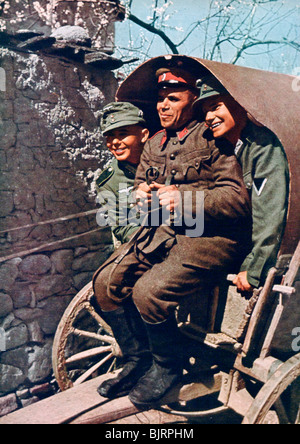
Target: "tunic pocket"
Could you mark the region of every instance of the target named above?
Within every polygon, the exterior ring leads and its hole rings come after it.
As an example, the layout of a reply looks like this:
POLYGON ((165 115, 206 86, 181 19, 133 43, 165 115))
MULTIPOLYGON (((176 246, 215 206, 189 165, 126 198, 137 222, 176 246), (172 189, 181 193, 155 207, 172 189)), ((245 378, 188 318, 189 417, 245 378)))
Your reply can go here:
POLYGON ((183 176, 186 177, 188 176, 188 181, 198 180, 202 165, 210 159, 210 155, 207 155, 206 150, 202 154, 202 152, 198 150, 195 150, 183 156, 182 157, 181 162, 182 160, 182 168, 183 176))

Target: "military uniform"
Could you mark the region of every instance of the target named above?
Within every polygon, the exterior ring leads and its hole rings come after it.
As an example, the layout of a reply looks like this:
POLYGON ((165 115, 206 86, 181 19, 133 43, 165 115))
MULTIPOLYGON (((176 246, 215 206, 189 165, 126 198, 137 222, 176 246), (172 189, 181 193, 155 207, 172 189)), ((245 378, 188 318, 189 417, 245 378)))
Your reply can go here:
MULTIPOLYGON (((135 188, 146 181, 149 171, 157 172, 156 183, 169 184, 171 180, 181 194, 183 206, 179 215, 170 216, 170 223, 156 226, 142 226, 128 244, 124 244, 106 264, 95 274, 93 282, 95 294, 105 319, 110 325, 127 359, 126 365, 119 376, 102 384, 98 391, 103 397, 122 396, 127 393, 132 403, 139 406, 156 403, 180 380, 183 368, 183 349, 180 345, 180 337, 175 316, 175 309, 183 300, 196 295, 201 297, 201 291, 215 284, 220 273, 226 272, 234 266, 241 263, 246 254, 246 246, 241 238, 250 236, 250 200, 243 182, 242 172, 231 147, 230 153, 224 145, 217 147, 215 142, 204 138, 205 125, 192 120, 184 129, 161 131, 146 143, 136 175, 135 188), (204 211, 204 233, 189 233, 191 221, 195 221, 203 215, 204 211), (138 308, 139 317, 135 316, 130 300, 138 308), (198 200, 199 194, 204 198, 199 209, 198 200), (146 364, 150 366, 147 372, 141 366, 146 364), (125 332, 120 327, 126 327, 125 332)), ((158 88, 183 88, 184 96, 192 100, 193 95, 186 93, 188 89, 195 91, 196 79, 180 66, 157 71, 158 88)), ((184 99, 180 96, 178 106, 182 114, 188 111, 184 99)))
POLYGON ((276 136, 266 128, 260 127, 249 121, 242 133, 236 149, 236 156, 242 167, 245 184, 251 196, 253 218, 252 249, 245 259, 241 267, 241 271, 247 271, 247 280, 253 287, 257 287, 264 282, 268 270, 275 265, 285 225, 288 205, 289 178, 288 163, 282 145, 276 136))
POLYGON ((112 232, 116 239, 123 244, 124 243, 128 242, 131 237, 137 229, 139 225, 132 223, 127 223, 127 215, 132 207, 131 200, 131 195, 134 185, 136 167, 127 162, 119 162, 114 158, 108 168, 103 171, 96 181, 96 187, 98 198, 98 202, 102 205, 105 212, 103 215, 104 221, 102 222, 107 223, 111 226, 112 232))
MULTIPOLYGON (((128 223, 128 214, 132 207, 131 193, 133 188, 136 171, 136 166, 126 161, 118 161, 115 157, 108 167, 101 174, 96 181, 96 187, 98 202, 102 207, 97 215, 97 221, 99 225, 110 225, 115 239, 122 243, 126 243, 137 229, 137 224, 133 223, 128 223)), ((103 108, 100 124, 103 136, 107 136, 111 132, 118 129, 135 125, 146 127, 146 123, 143 111, 130 103, 126 102, 112 102, 103 108)))
MULTIPOLYGON (((137 171, 135 187, 146 180, 146 170, 151 166, 156 168, 161 172, 156 182, 164 184, 169 176, 182 194, 185 211, 189 208, 193 218, 197 217, 196 202, 196 191, 204 191, 204 234, 197 237, 186 236, 187 225, 173 226, 145 227, 139 235, 133 248, 115 268, 113 257, 98 270, 94 278, 95 289, 100 298, 108 297, 118 303, 132 296, 143 318, 151 322, 161 322, 168 318, 182 298, 193 296, 216 282, 218 274, 236 270, 240 265, 248 251, 249 245, 248 240, 251 236, 250 217, 251 210, 248 194, 243 182, 242 173, 232 149, 227 153, 228 145, 217 147, 214 141, 205 139, 203 135, 206 128, 203 123, 193 121, 186 128, 178 133, 160 132, 146 143, 137 171), (185 193, 189 191, 189 196, 185 200, 185 193)), ((122 255, 122 247, 117 254, 122 255)))
MULTIPOLYGON (((253 224, 252 235, 252 247, 250 252, 242 263, 240 271, 247 271, 247 281, 254 287, 258 287, 263 283, 270 268, 275 265, 285 225, 288 205, 289 183, 289 176, 288 163, 282 146, 276 135, 266 128, 257 125, 248 120, 242 132, 235 148, 235 154, 242 167, 244 181, 251 199, 253 224)), ((207 76, 197 82, 200 93, 199 99, 194 103, 197 107, 210 97, 230 94, 214 76, 207 76)), ((200 107, 197 114, 205 118, 200 107)))

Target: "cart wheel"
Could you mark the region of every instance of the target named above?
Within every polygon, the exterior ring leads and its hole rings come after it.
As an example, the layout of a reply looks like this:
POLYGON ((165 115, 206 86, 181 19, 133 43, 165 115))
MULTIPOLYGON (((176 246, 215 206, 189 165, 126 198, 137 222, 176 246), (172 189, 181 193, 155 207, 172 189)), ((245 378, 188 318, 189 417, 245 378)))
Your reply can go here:
POLYGON ((300 424, 300 354, 297 354, 281 365, 261 389, 243 420, 243 424, 300 424))
POLYGON ((121 351, 116 341, 113 336, 110 328, 100 316, 95 311, 91 305, 90 300, 93 295, 92 282, 90 282, 78 293, 67 308, 58 326, 54 339, 52 355, 52 363, 55 377, 60 389, 63 391, 82 383, 94 375, 103 374, 111 371, 116 362, 116 358, 121 356, 121 351))

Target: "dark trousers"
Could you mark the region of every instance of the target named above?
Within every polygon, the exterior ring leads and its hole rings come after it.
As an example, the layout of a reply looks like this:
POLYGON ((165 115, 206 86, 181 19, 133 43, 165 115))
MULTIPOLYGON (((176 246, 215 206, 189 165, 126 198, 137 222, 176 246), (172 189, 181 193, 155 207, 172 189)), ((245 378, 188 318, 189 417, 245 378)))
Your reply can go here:
POLYGON ((195 264, 183 264, 179 252, 179 246, 175 243, 172 247, 160 246, 158 250, 146 256, 133 247, 117 266, 114 261, 128 246, 122 245, 103 266, 95 273, 93 283, 95 296, 100 306, 103 311, 110 311, 118 308, 126 298, 132 298, 143 319, 150 323, 157 323, 165 321, 173 313, 175 309, 184 299, 193 298, 213 286, 217 276, 213 271, 201 268, 195 264))

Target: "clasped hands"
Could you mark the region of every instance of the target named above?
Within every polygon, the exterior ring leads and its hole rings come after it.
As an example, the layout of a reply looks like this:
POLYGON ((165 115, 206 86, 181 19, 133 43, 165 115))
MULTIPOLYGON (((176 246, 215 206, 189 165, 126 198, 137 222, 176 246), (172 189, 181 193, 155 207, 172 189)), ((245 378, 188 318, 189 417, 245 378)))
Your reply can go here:
POLYGON ((149 185, 145 182, 140 184, 136 192, 136 199, 138 207, 146 207, 148 208, 152 201, 153 192, 156 192, 156 195, 159 200, 159 204, 172 214, 173 214, 178 207, 180 208, 181 202, 181 194, 176 185, 170 185, 158 184, 157 182, 153 182, 149 185))

